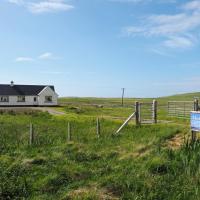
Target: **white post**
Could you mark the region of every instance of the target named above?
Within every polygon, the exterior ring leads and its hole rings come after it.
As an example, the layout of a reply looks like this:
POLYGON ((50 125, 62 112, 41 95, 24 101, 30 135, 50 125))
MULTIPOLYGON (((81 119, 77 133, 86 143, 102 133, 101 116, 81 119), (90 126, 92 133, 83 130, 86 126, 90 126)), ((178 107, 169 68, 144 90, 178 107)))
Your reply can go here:
POLYGON ((122 125, 116 132, 115 134, 118 134, 128 123, 135 115, 135 111, 134 113, 130 115, 127 119, 122 125))

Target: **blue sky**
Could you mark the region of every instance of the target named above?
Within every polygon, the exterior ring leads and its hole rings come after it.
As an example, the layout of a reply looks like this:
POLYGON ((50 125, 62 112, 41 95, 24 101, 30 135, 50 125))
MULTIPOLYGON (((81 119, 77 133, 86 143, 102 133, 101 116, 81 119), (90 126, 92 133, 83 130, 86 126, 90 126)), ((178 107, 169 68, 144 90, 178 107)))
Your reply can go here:
POLYGON ((12 79, 17 84, 54 84, 60 96, 86 96, 109 97, 120 97, 122 87, 126 88, 125 95, 129 97, 154 97, 186 92, 200 91, 200 0, 191 1, 179 0, 1 0, 0 5, 0 55, 1 83, 9 83, 12 79))

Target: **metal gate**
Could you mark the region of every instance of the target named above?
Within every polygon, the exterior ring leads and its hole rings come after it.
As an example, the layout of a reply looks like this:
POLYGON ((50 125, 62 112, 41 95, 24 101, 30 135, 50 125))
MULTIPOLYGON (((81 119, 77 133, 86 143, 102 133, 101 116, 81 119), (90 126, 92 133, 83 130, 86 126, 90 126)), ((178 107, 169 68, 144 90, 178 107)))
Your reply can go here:
POLYGON ((198 111, 198 101, 196 100, 194 101, 169 101, 168 104, 168 115, 173 117, 184 118, 189 118, 190 116, 190 112, 193 111, 198 111))
POLYGON ((157 101, 152 101, 154 102, 146 103, 139 103, 139 119, 140 123, 157 123, 157 101))

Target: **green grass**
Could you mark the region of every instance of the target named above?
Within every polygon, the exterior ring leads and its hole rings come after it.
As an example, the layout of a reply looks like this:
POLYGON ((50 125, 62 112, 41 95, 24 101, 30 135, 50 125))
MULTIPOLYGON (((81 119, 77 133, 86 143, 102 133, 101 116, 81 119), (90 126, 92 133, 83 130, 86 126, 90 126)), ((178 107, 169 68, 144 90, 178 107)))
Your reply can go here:
MULTIPOLYGON (((121 98, 101 98, 87 97, 83 98, 73 97, 63 97, 59 99, 60 104, 61 103, 65 103, 74 105, 76 104, 81 105, 79 104, 99 105, 99 104, 103 105, 116 106, 120 106, 121 104, 121 98)), ((193 93, 188 93, 175 95, 163 97, 147 98, 125 98, 124 101, 124 105, 127 106, 133 106, 135 101, 149 102, 153 100, 153 99, 157 99, 161 105, 166 104, 168 100, 169 101, 178 101, 182 100, 187 101, 193 101, 195 97, 200 98, 200 92, 195 92, 193 93)))
MULTIPOLYGON (((189 121, 176 119, 173 123, 152 125, 143 125, 137 128, 132 122, 123 129, 120 135, 112 135, 122 123, 124 118, 128 117, 134 109, 130 107, 109 107, 110 102, 115 102, 115 98, 108 101, 107 106, 100 107, 93 104, 101 104, 107 100, 98 99, 76 99, 74 105, 72 102, 64 107, 54 108, 63 111, 67 114, 63 116, 52 116, 47 113, 34 112, 18 113, 2 113, 0 116, 0 199, 29 199, 33 200, 44 199, 95 199, 128 199, 151 200, 159 199, 162 200, 188 200, 199 199, 200 193, 200 172, 199 168, 200 160, 200 142, 191 143, 187 140, 189 133, 189 121), (181 147, 177 149, 169 148, 168 141, 178 134, 185 139, 181 147), (29 135, 29 124, 34 123, 35 140, 32 146, 28 145, 29 135), (101 136, 97 139, 96 130, 96 117, 100 117, 101 125, 101 136), (67 142, 67 123, 70 122, 72 127, 72 140, 67 142)), ((168 118, 163 111, 159 116, 167 121, 168 118)))
MULTIPOLYGON (((152 102, 154 98, 126 98, 124 100, 124 107, 122 107, 121 102, 121 98, 101 98, 87 97, 83 98, 73 97, 63 97, 58 100, 61 105, 65 105, 64 108, 58 108, 62 111, 64 111, 68 113, 73 113, 88 116, 100 116, 109 118, 113 118, 117 117, 120 118, 125 118, 129 116, 134 110, 134 107, 135 101, 144 102, 152 102)), ((179 119, 178 122, 176 118, 172 118, 167 116, 167 105, 168 101, 194 101, 194 98, 200 98, 200 92, 195 92, 197 93, 188 93, 170 96, 162 97, 155 98, 158 102, 158 116, 160 120, 174 120, 177 122, 185 123, 188 120, 183 120, 179 119)))

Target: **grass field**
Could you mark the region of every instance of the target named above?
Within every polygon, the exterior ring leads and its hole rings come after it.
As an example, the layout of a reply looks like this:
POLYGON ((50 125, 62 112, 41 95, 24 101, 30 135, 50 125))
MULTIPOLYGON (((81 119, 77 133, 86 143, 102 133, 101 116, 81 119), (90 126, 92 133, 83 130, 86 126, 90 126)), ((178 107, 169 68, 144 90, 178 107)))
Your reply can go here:
MULTIPOLYGON (((77 103, 78 104, 93 104, 112 105, 121 105, 121 98, 86 98, 70 97, 68 98, 64 97, 59 99, 59 102, 66 102, 69 104, 73 104, 73 105, 77 103)), ((157 99, 161 105, 166 104, 168 100, 169 101, 174 100, 180 101, 178 100, 190 101, 195 99, 193 98, 200 98, 200 92, 195 92, 197 93, 189 93, 174 95, 173 96, 159 97, 154 99, 157 99)), ((135 101, 139 101, 148 102, 153 100, 154 98, 129 98, 125 98, 124 104, 127 105, 133 105, 135 101)))
MULTIPOLYGON (((67 114, 60 116, 53 116, 47 113, 42 113, 38 111, 14 113, 16 112, 1 113, 0 118, 0 199, 61 199, 65 200, 70 199, 114 199, 165 200, 179 199, 177 200, 199 199, 200 193, 200 142, 191 143, 188 139, 189 135, 189 120, 182 120, 170 118, 166 115, 164 108, 160 112, 159 117, 164 120, 169 120, 173 123, 160 123, 156 125, 143 125, 137 128, 132 121, 119 135, 112 135, 126 118, 133 112, 133 106, 135 99, 125 99, 125 108, 120 107, 120 99, 78 98, 64 98, 59 100, 66 103, 66 105, 55 109, 64 111, 67 114), (29 126, 30 122, 34 124, 35 140, 32 146, 28 145, 29 137, 29 126), (96 118, 99 117, 101 122, 101 136, 97 139, 96 130, 96 118), (71 141, 67 141, 67 123, 70 122, 72 127, 72 137, 71 141)), ((187 94, 171 97, 159 98, 158 102, 163 105, 169 100, 191 100, 200 94, 187 94)), ((142 99, 142 101, 151 101, 151 99, 142 99)))

